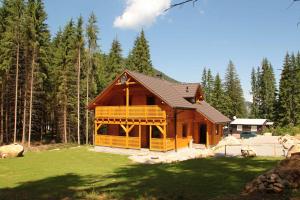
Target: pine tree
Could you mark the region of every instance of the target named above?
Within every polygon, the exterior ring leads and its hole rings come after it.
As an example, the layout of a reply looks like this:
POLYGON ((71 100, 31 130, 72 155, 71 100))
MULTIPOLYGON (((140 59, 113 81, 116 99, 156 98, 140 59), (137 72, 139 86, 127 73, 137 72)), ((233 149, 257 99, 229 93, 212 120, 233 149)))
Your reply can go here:
POLYGON ((223 87, 222 81, 219 74, 218 73, 215 77, 213 86, 212 95, 212 101, 211 103, 213 107, 214 107, 222 113, 227 113, 228 108, 227 107, 226 102, 227 96, 225 94, 223 87))
POLYGON ((262 61, 261 69, 261 73, 259 81, 259 96, 260 100, 259 109, 259 117, 264 118, 272 120, 274 119, 274 113, 275 93, 276 85, 275 81, 275 77, 272 66, 266 58, 262 61))
POLYGON ((294 72, 295 59, 294 54, 290 55, 287 53, 285 57, 284 63, 279 86, 279 99, 280 111, 279 118, 282 126, 291 125, 295 125, 296 123, 295 118, 294 91, 294 81, 295 77, 294 72))
POLYGON ((213 91, 214 79, 210 69, 208 69, 207 74, 207 81, 206 96, 206 101, 209 103, 213 102, 212 101, 212 95, 213 91))
MULTIPOLYGON (((91 73, 91 70, 95 71, 95 57, 96 51, 98 47, 97 42, 97 35, 99 31, 99 30, 96 24, 97 22, 96 16, 92 13, 89 18, 88 23, 86 30, 87 34, 88 54, 88 62, 86 72, 86 106, 88 105, 90 98, 89 100, 90 94, 90 85, 96 85, 94 81, 96 80, 92 77, 92 80, 90 80, 91 73)), ((86 111, 86 144, 88 144, 89 134, 89 122, 90 124, 89 117, 89 112, 87 108, 86 111)), ((93 73, 91 74, 95 74, 97 73, 93 73)))
POLYGON ((201 81, 201 85, 204 92, 204 96, 206 97, 207 87, 208 83, 207 82, 207 71, 205 66, 202 72, 201 81))
POLYGON ((259 66, 256 72, 255 68, 252 68, 251 77, 251 90, 252 100, 250 116, 253 118, 259 118, 259 92, 260 74, 260 69, 259 66))
POLYGON ((142 30, 140 34, 136 39, 134 43, 134 46, 127 59, 126 66, 128 69, 133 70, 138 72, 143 73, 150 75, 154 75, 154 69, 153 69, 151 60, 150 51, 149 47, 148 42, 145 37, 144 31, 142 30))
POLYGON ((300 124, 300 53, 298 52, 296 56, 296 61, 294 69, 294 75, 295 81, 293 82, 294 84, 294 95, 295 109, 294 107, 295 113, 295 124, 298 125, 300 124))
POLYGON ((83 20, 81 16, 80 16, 77 23, 76 32, 77 59, 77 142, 80 146, 80 86, 81 72, 82 54, 84 51, 84 43, 83 30, 82 25, 83 27, 83 20))
POLYGON ((0 67, 1 65, 0 71, 7 73, 14 73, 14 112, 13 110, 14 115, 13 142, 16 142, 17 138, 18 103, 19 98, 18 93, 19 95, 19 73, 21 62, 20 63, 21 57, 21 52, 23 36, 23 19, 24 15, 25 5, 23 0, 13 0, 9 1, 4 1, 3 6, 1 13, 3 21, 1 26, 2 32, 0 40, 1 44, 0 53, 1 54, 0 58, 1 62, 0 67), (14 68, 11 67, 14 66, 14 68))
POLYGON ((42 119, 44 122, 43 105, 46 103, 45 98, 45 94, 43 90, 44 86, 44 82, 47 75, 49 61, 47 56, 50 39, 50 34, 46 23, 47 15, 44 9, 44 3, 40 0, 29 0, 28 3, 26 13, 26 39, 28 42, 28 47, 30 54, 30 89, 29 112, 29 118, 28 145, 30 147, 32 130, 33 126, 32 121, 36 121, 35 128, 42 133, 43 124, 41 122, 41 116, 43 116, 42 119), (37 100, 34 100, 34 91, 36 92, 36 96, 37 100))
POLYGON ((107 75, 106 79, 108 83, 115 79, 118 74, 123 70, 123 65, 122 67, 123 61, 123 59, 121 54, 122 50, 121 49, 121 45, 117 39, 114 39, 112 43, 112 45, 106 61, 106 68, 105 66, 106 71, 106 75, 107 75))
POLYGON ((224 114, 230 117, 231 119, 235 116, 239 117, 243 117, 246 116, 246 112, 245 101, 243 96, 243 92, 241 86, 235 67, 232 61, 229 61, 228 67, 225 76, 225 84, 224 82, 225 89, 225 93, 228 97, 228 102, 227 100, 226 105, 228 108, 227 113, 224 114))

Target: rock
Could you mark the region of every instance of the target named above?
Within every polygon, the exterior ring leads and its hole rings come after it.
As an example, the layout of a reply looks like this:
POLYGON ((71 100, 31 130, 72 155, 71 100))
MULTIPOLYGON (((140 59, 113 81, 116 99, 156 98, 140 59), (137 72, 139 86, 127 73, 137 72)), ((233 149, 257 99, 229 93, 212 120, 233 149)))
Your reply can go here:
POLYGON ((19 157, 23 156, 24 148, 22 145, 16 144, 11 144, 9 145, 5 145, 0 147, 0 156, 1 158, 14 157, 19 157))
POLYGON ((242 147, 241 151, 241 155, 244 157, 255 157, 256 156, 256 152, 252 149, 249 147, 242 147))
POLYGON ((277 193, 281 193, 283 190, 283 188, 275 186, 274 188, 273 186, 273 191, 277 193))
POLYGON ((294 144, 296 145, 292 145, 289 149, 287 155, 287 157, 291 157, 291 154, 300 153, 300 144, 294 144))

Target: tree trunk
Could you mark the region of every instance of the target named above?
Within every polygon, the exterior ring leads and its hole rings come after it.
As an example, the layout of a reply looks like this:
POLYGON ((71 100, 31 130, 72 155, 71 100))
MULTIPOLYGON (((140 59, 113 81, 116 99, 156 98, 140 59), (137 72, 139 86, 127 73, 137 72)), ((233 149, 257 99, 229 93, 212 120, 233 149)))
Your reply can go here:
POLYGON ((0 127, 1 125, 0 130, 0 145, 4 144, 3 143, 4 135, 4 115, 3 117, 4 113, 4 81, 2 81, 1 90, 1 108, 0 115, 1 119, 0 120, 1 120, 0 124, 1 122, 0 127))
POLYGON ((22 144, 24 144, 26 140, 26 115, 27 99, 27 84, 25 80, 25 86, 24 101, 23 116, 23 121, 22 136, 22 144))
POLYGON ((79 47, 78 56, 78 65, 77 82, 77 118, 78 116, 77 123, 77 135, 78 145, 80 145, 80 77, 81 59, 80 61, 81 57, 81 51, 79 47))
POLYGON ((15 97, 14 114, 14 134, 13 139, 14 143, 16 143, 17 133, 17 109, 18 103, 17 105, 18 101, 18 87, 19 71, 19 43, 17 44, 16 61, 16 69, 15 86, 15 97))
MULTIPOLYGON (((86 90, 86 106, 88 106, 89 100, 89 72, 91 61, 91 52, 89 49, 89 63, 87 69, 87 75, 86 90)), ((86 110, 86 144, 88 144, 89 128, 89 112, 87 108, 86 110)))
POLYGON ((63 116, 64 130, 64 143, 67 143, 67 99, 65 94, 65 100, 63 110, 63 116))
POLYGON ((35 60, 35 45, 34 45, 33 49, 32 62, 31 71, 31 75, 30 92, 30 96, 29 113, 29 123, 28 140, 28 145, 30 148, 31 142, 31 138, 32 122, 32 112, 33 96, 33 90, 34 76, 35 60))

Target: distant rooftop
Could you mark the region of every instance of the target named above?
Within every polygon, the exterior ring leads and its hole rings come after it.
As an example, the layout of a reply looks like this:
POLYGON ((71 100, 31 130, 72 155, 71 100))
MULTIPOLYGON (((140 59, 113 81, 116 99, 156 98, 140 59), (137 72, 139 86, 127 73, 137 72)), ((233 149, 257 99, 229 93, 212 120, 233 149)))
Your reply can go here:
POLYGON ((234 125, 264 125, 267 121, 267 119, 254 119, 242 118, 238 118, 234 120, 229 124, 234 125))

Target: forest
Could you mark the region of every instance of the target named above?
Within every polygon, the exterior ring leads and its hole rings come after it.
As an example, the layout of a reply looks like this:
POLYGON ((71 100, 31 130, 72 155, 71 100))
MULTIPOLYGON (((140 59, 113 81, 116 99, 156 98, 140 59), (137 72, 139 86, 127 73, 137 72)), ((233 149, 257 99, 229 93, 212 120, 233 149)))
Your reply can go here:
POLYGON ((121 46, 117 38, 112 43, 110 51, 107 55, 102 52, 98 43, 100 32, 95 14, 91 13, 86 23, 80 15, 77 20, 71 19, 52 37, 47 24, 47 14, 42 0, 3 0, 0 9, 0 81, 1 94, 0 101, 1 105, 0 112, 1 119, 0 126, 0 144, 5 143, 17 142, 26 143, 30 146, 32 141, 45 143, 54 142, 75 142, 79 144, 92 143, 93 121, 93 113, 86 109, 88 102, 93 98, 125 68, 153 75, 159 73, 152 66, 150 58, 149 47, 143 30, 138 35, 127 58, 123 58, 121 46))
MULTIPOLYGON (((47 14, 42 0, 3 0, 0 7, 0 143, 20 142, 29 146, 33 143, 49 143, 56 142, 86 144, 93 143, 93 113, 86 109, 87 103, 98 94, 125 68, 154 76, 160 75, 162 78, 171 79, 152 67, 149 45, 143 30, 137 36, 130 52, 126 57, 122 57, 122 46, 116 37, 112 42, 109 53, 103 52, 99 43, 101 34, 95 14, 91 13, 86 21, 80 16, 76 19, 70 19, 55 35, 51 35, 47 23, 47 14)), ((267 59, 263 59, 261 66, 253 69, 251 76, 253 102, 249 110, 246 106, 241 85, 238 74, 232 61, 230 61, 223 80, 218 73, 215 77, 209 69, 205 68, 203 72, 201 82, 207 101, 227 116, 266 118, 275 121, 277 126, 296 126, 300 124, 300 55, 286 54, 280 81, 277 88, 272 65, 267 59)))

